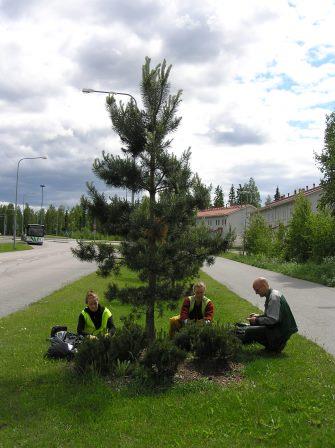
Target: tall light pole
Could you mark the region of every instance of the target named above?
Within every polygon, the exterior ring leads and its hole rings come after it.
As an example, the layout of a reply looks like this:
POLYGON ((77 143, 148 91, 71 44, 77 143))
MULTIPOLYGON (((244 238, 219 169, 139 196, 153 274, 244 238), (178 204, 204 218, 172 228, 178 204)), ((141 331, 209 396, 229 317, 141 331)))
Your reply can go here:
POLYGON ((46 185, 42 184, 40 185, 42 194, 41 197, 41 211, 40 224, 42 224, 42 214, 43 206, 43 202, 44 194, 43 196, 44 191, 44 187, 45 189, 46 185))
MULTIPOLYGON (((136 99, 131 94, 122 92, 108 91, 95 90, 90 88, 84 88, 83 87, 82 92, 87 94, 90 93, 99 93, 111 95, 124 95, 130 97, 132 101, 134 101, 136 108, 138 108, 136 99)), ((132 205, 134 205, 135 193, 133 189, 132 192, 132 200, 131 198, 132 205)), ((135 165, 135 156, 133 156, 133 162, 135 165)))
POLYGON ((13 240, 13 247, 15 250, 16 246, 16 233, 17 221, 16 217, 17 213, 17 203, 18 187, 19 171, 20 162, 24 160, 47 159, 47 156, 40 156, 36 157, 27 157, 21 158, 18 162, 17 166, 16 185, 15 205, 14 216, 14 221, 13 240))

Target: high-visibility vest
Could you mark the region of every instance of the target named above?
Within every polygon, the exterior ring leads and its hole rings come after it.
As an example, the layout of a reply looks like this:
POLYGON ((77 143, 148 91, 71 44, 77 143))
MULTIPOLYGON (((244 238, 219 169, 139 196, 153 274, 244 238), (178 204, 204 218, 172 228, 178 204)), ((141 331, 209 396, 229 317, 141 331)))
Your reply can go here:
MULTIPOLYGON (((210 301, 211 300, 204 296, 201 303, 201 309, 203 316, 206 308, 206 307, 210 301)), ((195 301, 195 296, 191 296, 189 297, 190 303, 189 313, 191 313, 193 310, 195 305, 196 299, 195 301)))
POLYGON ((97 330, 88 312, 84 309, 81 314, 82 314, 85 320, 85 324, 84 331, 85 333, 90 334, 96 336, 100 334, 105 334, 108 332, 107 327, 107 323, 108 319, 112 316, 112 314, 108 308, 104 308, 104 310, 102 316, 101 325, 97 330))

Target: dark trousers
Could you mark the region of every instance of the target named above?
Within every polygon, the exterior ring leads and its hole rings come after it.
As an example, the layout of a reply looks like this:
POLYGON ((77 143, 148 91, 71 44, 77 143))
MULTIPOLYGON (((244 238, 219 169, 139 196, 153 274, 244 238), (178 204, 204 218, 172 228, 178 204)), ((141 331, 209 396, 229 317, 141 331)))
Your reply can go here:
POLYGON ((282 351, 286 344, 286 341, 281 338, 273 338, 274 334, 272 329, 266 326, 241 325, 237 324, 236 327, 236 333, 244 345, 245 344, 258 343, 262 345, 269 350, 278 352, 282 351))

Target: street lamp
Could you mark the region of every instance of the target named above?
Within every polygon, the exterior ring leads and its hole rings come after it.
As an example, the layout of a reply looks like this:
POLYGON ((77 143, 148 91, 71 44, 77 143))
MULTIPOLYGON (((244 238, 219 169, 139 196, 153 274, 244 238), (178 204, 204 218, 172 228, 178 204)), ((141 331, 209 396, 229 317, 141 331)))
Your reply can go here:
MULTIPOLYGON (((131 94, 122 92, 108 91, 95 90, 90 88, 84 88, 83 87, 82 92, 87 94, 92 93, 99 93, 111 95, 124 95, 130 97, 132 101, 134 101, 136 108, 138 108, 136 99, 131 94)), ((134 205, 135 192, 132 189, 132 205, 134 205)), ((135 165, 135 156, 133 156, 133 161, 135 165)))
POLYGON ((129 96, 134 102, 137 108, 137 104, 136 100, 131 94, 122 92, 108 91, 95 90, 90 88, 83 88, 82 91, 84 93, 101 93, 111 95, 122 95, 129 96))
POLYGON ((41 205, 41 211, 40 224, 42 224, 42 217, 43 203, 43 199, 44 195, 43 197, 44 188, 47 187, 43 184, 40 185, 42 194, 41 205))
POLYGON ((47 159, 47 156, 39 156, 37 157, 27 157, 21 158, 18 162, 17 167, 16 186, 15 206, 14 217, 14 221, 13 240, 13 247, 15 250, 16 246, 16 233, 17 221, 16 217, 17 213, 17 200, 18 188, 19 168, 21 162, 22 160, 47 159))

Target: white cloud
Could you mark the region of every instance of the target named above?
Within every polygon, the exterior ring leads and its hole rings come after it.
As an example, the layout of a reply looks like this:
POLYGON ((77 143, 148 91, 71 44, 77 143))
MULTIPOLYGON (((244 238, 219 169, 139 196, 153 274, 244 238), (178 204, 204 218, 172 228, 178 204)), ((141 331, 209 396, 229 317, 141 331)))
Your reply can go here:
POLYGON ((180 114, 184 117, 179 130, 174 136, 173 150, 178 154, 192 145, 192 166, 207 183, 220 184, 229 189, 231 183, 244 183, 252 175, 264 196, 278 185, 285 190, 318 181, 320 175, 315 164, 313 152, 322 148, 325 116, 334 104, 334 82, 335 52, 334 39, 335 5, 331 0, 315 2, 274 0, 256 0, 252 2, 220 0, 154 1, 102 0, 83 2, 10 0, 2 2, 0 55, 2 62, 0 73, 0 103, 2 110, 0 129, 2 165, 0 183, 0 200, 11 200, 15 186, 15 168, 17 159, 46 152, 49 158, 47 164, 30 164, 31 175, 39 184, 44 168, 52 180, 53 190, 49 189, 47 198, 60 202, 79 197, 85 191, 84 180, 93 178, 89 167, 102 150, 121 151, 118 139, 112 130, 104 104, 104 95, 82 95, 81 87, 91 87, 99 90, 118 89, 135 95, 140 105, 139 83, 144 55, 152 56, 154 65, 164 58, 174 65, 171 75, 172 89, 184 89, 180 114))

